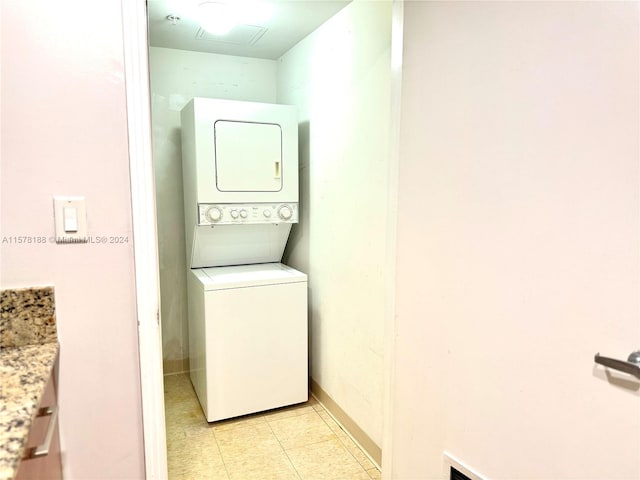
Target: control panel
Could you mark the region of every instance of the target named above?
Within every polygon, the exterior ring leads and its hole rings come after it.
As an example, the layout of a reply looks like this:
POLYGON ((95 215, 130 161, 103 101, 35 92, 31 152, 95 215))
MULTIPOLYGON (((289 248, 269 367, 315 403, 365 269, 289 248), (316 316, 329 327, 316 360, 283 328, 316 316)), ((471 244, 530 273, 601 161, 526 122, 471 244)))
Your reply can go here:
POLYGON ((207 225, 252 224, 298 223, 298 203, 244 203, 242 204, 198 204, 198 225, 207 225))

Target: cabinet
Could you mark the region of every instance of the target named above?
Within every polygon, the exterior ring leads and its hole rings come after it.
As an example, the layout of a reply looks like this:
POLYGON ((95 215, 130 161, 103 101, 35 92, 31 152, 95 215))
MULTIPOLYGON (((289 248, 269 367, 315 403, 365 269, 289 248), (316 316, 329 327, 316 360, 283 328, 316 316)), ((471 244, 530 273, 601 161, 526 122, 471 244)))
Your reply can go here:
POLYGON ((57 379, 57 368, 53 368, 39 407, 37 415, 30 429, 25 456, 19 465, 16 480, 62 480, 61 455, 58 426, 57 379))

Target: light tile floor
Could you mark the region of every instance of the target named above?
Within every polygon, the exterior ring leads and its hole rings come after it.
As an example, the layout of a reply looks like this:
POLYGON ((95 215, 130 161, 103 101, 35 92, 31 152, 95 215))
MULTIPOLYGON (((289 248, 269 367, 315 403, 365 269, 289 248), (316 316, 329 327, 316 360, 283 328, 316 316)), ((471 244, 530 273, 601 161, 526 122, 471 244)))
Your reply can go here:
POLYGON ((376 467, 315 399, 302 404, 211 424, 207 423, 187 374, 165 376, 164 383, 169 479, 220 480, 354 480, 381 479, 381 473, 376 467))

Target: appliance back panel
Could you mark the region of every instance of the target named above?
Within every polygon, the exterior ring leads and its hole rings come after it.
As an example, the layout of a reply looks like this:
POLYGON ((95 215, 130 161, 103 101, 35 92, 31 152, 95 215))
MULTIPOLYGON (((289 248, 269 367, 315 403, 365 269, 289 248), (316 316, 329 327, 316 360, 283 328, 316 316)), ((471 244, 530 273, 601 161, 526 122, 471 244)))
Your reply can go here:
POLYGON ((190 268, 212 267, 221 266, 279 262, 281 261, 284 250, 291 228, 291 224, 281 223, 279 224, 221 225, 211 226, 198 226, 194 227, 192 255, 187 260, 190 268))

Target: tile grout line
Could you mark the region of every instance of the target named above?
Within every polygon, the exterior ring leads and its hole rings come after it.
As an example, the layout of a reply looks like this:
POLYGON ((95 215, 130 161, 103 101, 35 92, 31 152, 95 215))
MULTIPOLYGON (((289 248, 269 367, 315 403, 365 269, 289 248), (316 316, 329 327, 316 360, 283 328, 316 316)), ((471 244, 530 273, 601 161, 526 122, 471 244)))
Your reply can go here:
MULTIPOLYGON (((366 468, 351 452, 345 443, 341 440, 339 435, 323 417, 315 407, 316 405, 333 420, 336 425, 353 443, 356 448, 363 453, 368 460, 370 460, 372 467, 370 468, 380 471, 379 467, 353 438, 340 422, 335 419, 335 418, 311 392, 310 395, 316 403, 307 405, 312 408, 310 411, 283 418, 284 419, 292 418, 313 412, 320 418, 333 434, 340 442, 345 449, 362 469, 370 476, 366 468)), ((319 440, 319 441, 306 444, 303 447, 315 445, 328 441, 329 440, 319 440)), ((265 417, 266 422, 270 424, 269 420, 265 417)), ((286 454, 286 449, 282 446, 282 447, 286 454)), ((275 421, 282 420, 280 419, 276 419, 275 421)), ((278 440, 282 445, 279 439, 278 440)))
MULTIPOLYGON (((206 423, 210 429, 211 427, 211 434, 212 434, 216 444, 216 447, 220 456, 226 474, 227 480, 230 480, 230 474, 226 464, 225 459, 222 453, 217 437, 215 433, 215 429, 209 423, 204 415, 204 411, 202 411, 203 418, 205 425, 206 423)), ((189 377, 187 377, 188 384, 191 389, 194 396, 198 402, 197 395, 191 381, 189 377)))
MULTIPOLYGON (((379 470, 378 466, 362 448, 352 437, 348 432, 322 404, 315 396, 314 397, 322 409, 334 422, 337 426, 354 444, 371 462, 374 467, 379 470)), ((328 427, 334 433, 347 452, 353 457, 356 462, 369 477, 372 478, 368 471, 355 456, 350 450, 347 446, 342 440, 336 433, 328 422, 316 411, 318 415, 328 427)))
POLYGON ((213 427, 211 427, 211 432, 213 436, 216 443, 216 446, 226 473, 227 477, 228 480, 230 480, 231 477, 225 461, 225 459, 219 444, 215 431, 213 427))
POLYGON ((322 403, 311 391, 311 395, 317 403, 335 422, 341 429, 355 444, 371 462, 377 470, 381 472, 382 468, 360 444, 349 432, 335 417, 322 403))
MULTIPOLYGON (((312 411, 306 413, 284 418, 280 420, 283 420, 293 418, 296 416, 301 416, 310 413, 314 413, 327 425, 329 429, 335 437, 339 440, 338 436, 322 417, 314 408, 312 411)), ((328 439, 323 439, 325 440, 320 440, 295 447, 290 448, 291 450, 299 448, 303 448, 309 446, 315 445, 329 441, 328 439)), ((283 446, 274 431, 274 434, 282 446, 286 453, 284 445, 283 446)), ((357 460, 356 458, 357 463, 361 463, 357 460)), ((267 419, 267 423, 269 423, 268 421, 267 419)))
MULTIPOLYGON (((331 427, 322 416, 318 415, 332 432, 333 432, 340 443, 344 448, 347 453, 353 458, 357 465, 359 465, 365 473, 369 476, 370 476, 366 470, 364 468, 360 462, 347 447, 341 439, 334 431, 331 427)), ((344 431, 340 425, 337 426, 342 429, 344 431)))
MULTIPOLYGON (((305 402, 310 409, 292 409, 289 415, 282 418, 276 417, 269 421, 269 417, 273 417, 273 412, 260 414, 255 417, 268 425, 269 430, 276 440, 291 467, 295 473, 297 479, 303 480, 303 477, 294 464, 287 450, 271 424, 280 420, 290 419, 313 412, 321 419, 323 424, 328 427, 334 438, 338 439, 341 445, 358 466, 366 473, 366 477, 371 479, 378 478, 372 475, 369 470, 377 474, 381 473, 379 468, 375 462, 371 461, 372 467, 368 470, 356 456, 352 451, 355 448, 362 452, 365 458, 371 460, 369 456, 351 436, 347 430, 333 416, 315 396, 311 395, 315 403, 310 403, 305 402), (353 444, 347 445, 340 435, 340 430, 353 444), (328 417, 322 416, 323 411, 328 417), (330 421, 334 422, 332 425, 330 421)), ((227 480, 231 480, 230 469, 222 452, 216 431, 212 428, 210 433, 213 435, 216 447, 222 463, 227 480)), ((327 441, 326 439, 304 445, 304 447, 310 447, 327 441)), ((185 426, 178 426, 184 436, 187 434, 185 426)), ((180 388, 182 382, 175 382, 174 387, 180 388)), ((184 376, 178 373, 171 376, 177 377, 184 376)), ((186 381, 192 389, 191 383, 187 377, 186 381)), ((298 448, 294 446, 291 450, 298 448)), ((205 418, 204 423, 208 424, 205 418)), ((165 391, 165 396, 169 392, 165 391)))
POLYGON ((265 422, 278 442, 289 463, 292 467, 298 478, 298 479, 302 480, 302 477, 293 463, 282 443, 275 432, 267 419, 265 414, 264 418, 265 422))

